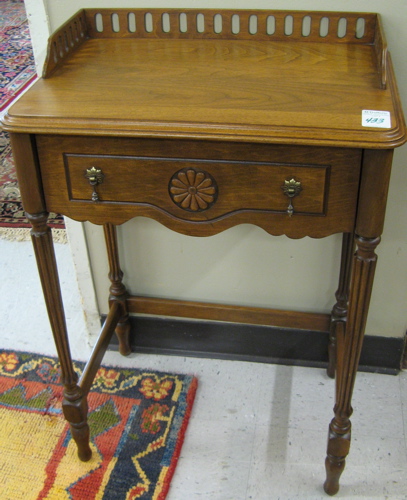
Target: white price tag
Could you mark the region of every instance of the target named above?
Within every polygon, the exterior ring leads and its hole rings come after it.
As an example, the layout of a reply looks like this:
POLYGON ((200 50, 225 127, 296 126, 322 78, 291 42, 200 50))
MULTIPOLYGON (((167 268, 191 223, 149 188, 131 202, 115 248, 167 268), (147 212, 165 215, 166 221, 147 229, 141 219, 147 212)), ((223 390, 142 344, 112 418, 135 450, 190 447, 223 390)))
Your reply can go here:
POLYGON ((362 110, 362 126, 366 127, 387 128, 391 128, 391 116, 390 112, 386 111, 368 110, 362 110))

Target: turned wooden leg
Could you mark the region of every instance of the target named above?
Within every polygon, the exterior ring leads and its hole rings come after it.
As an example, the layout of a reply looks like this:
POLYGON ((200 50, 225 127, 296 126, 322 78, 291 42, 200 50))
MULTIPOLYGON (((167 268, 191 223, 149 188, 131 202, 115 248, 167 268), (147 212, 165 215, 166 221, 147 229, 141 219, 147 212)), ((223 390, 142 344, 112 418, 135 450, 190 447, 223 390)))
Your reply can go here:
POLYGON ((81 460, 86 461, 90 459, 92 454, 89 444, 89 428, 87 422, 87 403, 86 398, 77 383, 78 377, 73 367, 70 351, 57 269, 51 232, 47 225, 48 213, 43 212, 38 214, 26 214, 32 226, 31 234, 44 296, 59 359, 61 370, 61 376, 64 387, 63 411, 66 419, 70 424, 72 435, 78 447, 78 455, 81 460))
POLYGON ((343 233, 340 274, 338 290, 335 295, 337 301, 332 310, 331 317, 331 325, 328 352, 329 358, 327 373, 329 377, 334 378, 336 367, 337 349, 336 345, 337 341, 337 334, 338 322, 346 322, 348 310, 348 303, 350 280, 352 265, 352 259, 355 245, 354 241, 354 237, 352 233, 343 233))
POLYGON ((339 478, 345 467, 345 460, 350 448, 351 436, 351 426, 350 417, 352 413, 351 399, 361 351, 377 258, 375 250, 381 238, 370 238, 356 237, 357 249, 353 261, 353 267, 349 303, 349 311, 345 334, 340 336, 340 341, 338 345, 336 399, 334 410, 335 415, 330 425, 329 430, 326 464, 327 477, 324 487, 327 494, 334 495, 339 489, 339 478))
POLYGON ((107 248, 109 264, 109 278, 111 282, 110 290, 110 296, 109 301, 119 301, 121 305, 123 313, 119 321, 115 331, 119 341, 119 351, 122 355, 126 356, 131 353, 130 340, 130 324, 126 301, 128 294, 126 289, 122 281, 123 277, 123 273, 120 267, 116 227, 112 224, 105 224, 104 229, 105 239, 107 248))
POLYGON ((89 443, 90 439, 90 430, 87 421, 88 408, 86 395, 84 395, 81 389, 76 385, 68 389, 65 385, 64 398, 62 405, 63 411, 65 418, 69 423, 72 436, 77 445, 78 451, 78 456, 80 460, 85 462, 91 459, 92 453, 89 443))

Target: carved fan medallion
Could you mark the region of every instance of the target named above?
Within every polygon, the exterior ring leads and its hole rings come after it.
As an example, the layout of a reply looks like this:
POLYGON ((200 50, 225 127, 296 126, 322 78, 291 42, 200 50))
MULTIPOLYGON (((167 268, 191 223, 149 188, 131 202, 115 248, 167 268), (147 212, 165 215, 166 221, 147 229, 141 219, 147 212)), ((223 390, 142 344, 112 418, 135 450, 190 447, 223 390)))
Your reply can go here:
POLYGON ((193 212, 198 212, 206 210, 212 206, 216 201, 218 194, 218 187, 214 178, 208 173, 202 170, 191 168, 185 168, 175 173, 172 177, 169 184, 169 191, 171 199, 176 205, 185 210, 193 212))

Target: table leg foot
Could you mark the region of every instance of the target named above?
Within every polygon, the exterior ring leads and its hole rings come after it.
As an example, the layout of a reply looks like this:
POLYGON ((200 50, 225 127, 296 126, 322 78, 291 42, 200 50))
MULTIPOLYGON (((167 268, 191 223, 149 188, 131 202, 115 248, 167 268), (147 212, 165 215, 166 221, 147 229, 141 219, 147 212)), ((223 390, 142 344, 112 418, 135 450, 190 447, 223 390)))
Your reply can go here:
POLYGON ((87 420, 88 407, 86 397, 80 394, 80 388, 76 387, 77 390, 73 392, 69 391, 70 392, 65 391, 65 396, 62 405, 64 415, 70 426, 72 436, 77 446, 79 459, 85 462, 90 460, 92 453, 89 442, 90 442, 90 432, 87 420))
POLYGON ((132 351, 130 344, 130 333, 131 327, 130 322, 128 317, 123 320, 124 321, 119 321, 115 331, 119 342, 119 351, 121 355, 126 356, 130 355, 132 351))
POLYGON ((75 440, 77 447, 78 456, 81 461, 86 462, 90 460, 92 456, 92 452, 89 443, 89 436, 90 436, 88 424, 85 422, 81 424, 70 424, 70 427, 73 439, 75 440))
POLYGON ((335 418, 331 423, 329 430, 327 456, 325 461, 326 475, 326 480, 324 484, 324 489, 327 494, 334 495, 339 491, 339 480, 341 475, 344 470, 346 461, 345 459, 349 452, 351 435, 350 430, 351 425, 349 419, 343 426, 339 426, 335 418))
POLYGON ((324 490, 327 494, 332 496, 336 494, 339 490, 339 479, 344 469, 345 465, 345 461, 335 461, 328 457, 327 456, 325 463, 326 472, 327 476, 326 480, 324 484, 324 490))

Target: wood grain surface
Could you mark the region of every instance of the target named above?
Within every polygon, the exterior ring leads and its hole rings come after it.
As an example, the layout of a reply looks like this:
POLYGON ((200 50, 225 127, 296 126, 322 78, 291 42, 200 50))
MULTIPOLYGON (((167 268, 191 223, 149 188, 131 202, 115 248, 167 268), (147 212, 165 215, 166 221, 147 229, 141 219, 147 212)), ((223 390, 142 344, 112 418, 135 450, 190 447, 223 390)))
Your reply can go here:
POLYGON ((120 224, 136 216, 151 217, 174 230, 188 235, 209 236, 241 223, 252 223, 275 235, 285 234, 293 238, 308 236, 321 237, 338 232, 348 232, 354 229, 362 151, 358 149, 345 149, 290 146, 258 145, 254 148, 249 144, 213 142, 189 141, 85 137, 60 137, 39 135, 36 139, 44 187, 47 210, 59 212, 77 220, 88 220, 97 224, 111 223, 120 224), (184 168, 198 168, 209 173, 217 183, 219 192, 216 202, 206 210, 193 212, 184 210, 172 201, 169 190, 170 181, 174 173, 184 168), (85 176, 87 169, 93 166, 102 170, 105 176, 102 184, 97 187, 100 201, 91 202, 93 189, 85 176), (282 188, 285 181, 293 178, 300 182, 303 190, 293 199, 294 213, 290 218, 287 212, 289 201, 282 188))
POLYGON ((233 140, 260 142, 381 148, 395 146, 403 142, 405 134, 403 120, 398 107, 398 98, 391 79, 387 88, 382 90, 376 65, 371 63, 375 60, 375 49, 372 45, 350 44, 246 41, 242 40, 183 40, 104 38, 86 40, 49 79, 41 79, 13 106, 3 121, 7 130, 48 133, 84 133, 96 135, 157 136, 233 140), (362 127, 361 116, 362 109, 390 111, 392 123, 389 129, 362 127))
POLYGON ((383 228, 393 149, 406 141, 405 125, 390 57, 379 17, 375 14, 277 11, 143 10, 82 10, 51 36, 45 74, 9 111, 1 123, 10 131, 23 202, 31 222, 35 252, 65 385, 63 407, 82 461, 90 458, 86 396, 114 329, 119 335, 123 355, 130 351, 128 313, 158 314, 255 324, 272 324, 328 330, 328 315, 129 296, 123 284, 115 226, 138 215, 153 218, 171 229, 192 236, 210 236, 238 224, 253 223, 273 235, 324 237, 334 233, 344 233, 339 283, 332 315, 329 374, 336 375, 336 403, 328 437, 325 492, 336 494, 350 444, 352 396, 368 312, 377 257, 375 253, 383 228), (46 223, 48 210, 58 212, 77 220, 104 224, 109 263, 110 313, 79 386, 73 370, 50 231, 46 223), (362 110, 389 111, 391 124, 380 127, 362 126, 362 110), (300 188, 290 200, 282 187, 289 183, 300 188))

